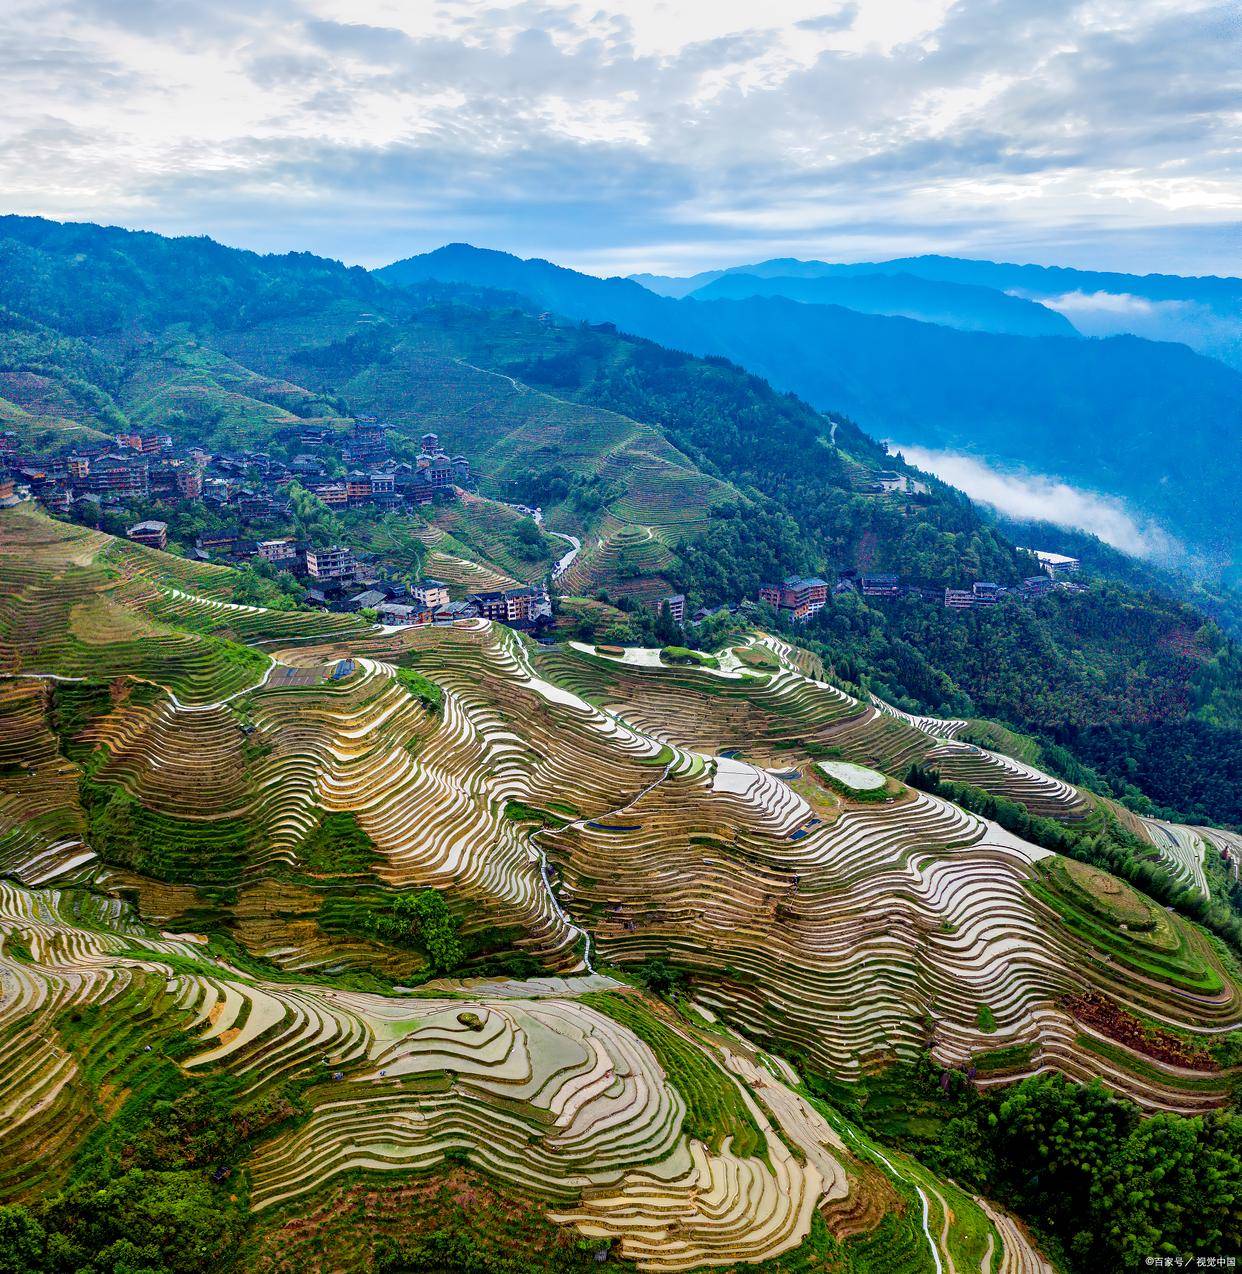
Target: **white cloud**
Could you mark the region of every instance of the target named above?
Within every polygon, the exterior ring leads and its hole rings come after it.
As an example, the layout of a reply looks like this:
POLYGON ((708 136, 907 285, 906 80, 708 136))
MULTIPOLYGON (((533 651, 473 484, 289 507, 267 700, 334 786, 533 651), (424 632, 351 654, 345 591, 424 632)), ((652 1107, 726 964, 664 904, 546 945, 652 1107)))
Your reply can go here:
POLYGON ((675 4, 665 0, 171 0, 10 0, 0 56, 0 185, 8 211, 109 220, 171 232, 206 232, 258 249, 307 247, 370 265, 471 232, 493 246, 581 265, 624 256, 636 267, 693 268, 732 259, 942 251, 1115 268, 1223 269, 1235 261, 1224 231, 1242 219, 1235 135, 1242 28, 1218 0, 786 0, 675 4), (340 156, 387 173, 379 186, 340 182, 340 156), (606 167, 628 177, 625 194, 598 181, 606 167))
POLYGON ((1057 296, 1036 298, 1044 305, 1060 312, 1073 320, 1103 316, 1125 320, 1148 319, 1162 313, 1171 316, 1184 312, 1188 306, 1187 301, 1157 301, 1127 293, 1071 291, 1057 296))
POLYGON ((890 444, 890 448, 901 452, 909 463, 934 475, 978 501, 1017 521, 1038 521, 1089 532, 1110 545, 1137 557, 1168 560, 1179 553, 1179 543, 1156 525, 1138 521, 1119 500, 1080 489, 1044 475, 1003 473, 977 458, 963 454, 890 444))

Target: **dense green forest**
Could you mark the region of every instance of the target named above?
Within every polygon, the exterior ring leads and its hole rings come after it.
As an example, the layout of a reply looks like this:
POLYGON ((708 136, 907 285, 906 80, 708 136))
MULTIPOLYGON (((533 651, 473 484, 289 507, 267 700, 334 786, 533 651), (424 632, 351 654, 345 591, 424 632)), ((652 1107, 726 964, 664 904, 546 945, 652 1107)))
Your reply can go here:
POLYGON ((1235 1253, 1242 1245, 1242 1215, 1237 1207, 1236 1186, 1242 1167, 1242 1120, 1232 1111, 1191 1118, 1163 1113, 1143 1120, 1136 1105, 1111 1095, 1098 1082, 1080 1086, 1056 1074, 1036 1076, 1001 1090, 976 1088, 970 1067, 946 1071, 926 1057, 915 1065, 894 1067, 851 1090, 811 1078, 810 1086, 822 1100, 838 1105, 871 1132, 897 1142, 935 1170, 1020 1210, 1036 1230, 1046 1249, 1076 1271, 1133 1269, 1158 1257, 1174 1259, 1188 1252, 1235 1253))
MULTIPOLYGON (((1005 603, 996 607, 958 613, 907 598, 873 603, 856 596, 835 599, 795 634, 845 680, 866 686, 901 705, 947 716, 980 716, 1006 721, 1048 743, 1065 747, 1103 779, 1102 790, 1152 812, 1165 811, 1196 821, 1242 823, 1242 803, 1233 777, 1242 763, 1242 654, 1237 643, 1192 610, 1152 594, 1135 594, 1117 584, 1102 582, 1083 592, 1056 594, 1033 604, 1005 603)), ((1079 784, 1090 777, 1044 756, 1043 763, 1079 784)))

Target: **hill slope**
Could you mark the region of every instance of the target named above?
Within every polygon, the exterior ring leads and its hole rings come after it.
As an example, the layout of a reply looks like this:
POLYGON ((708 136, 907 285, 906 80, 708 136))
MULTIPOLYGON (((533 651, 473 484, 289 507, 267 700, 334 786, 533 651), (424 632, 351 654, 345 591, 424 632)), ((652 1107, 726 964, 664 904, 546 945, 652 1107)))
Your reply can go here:
POLYGON ((1191 277, 1155 274, 1141 275, 926 255, 879 262, 838 263, 777 259, 681 278, 647 275, 630 277, 660 295, 681 297, 701 289, 720 278, 736 274, 767 278, 855 280, 883 275, 913 276, 934 284, 986 289, 996 297, 1031 298, 1064 315, 1083 333, 1094 336, 1128 333, 1157 341, 1177 341, 1242 371, 1242 280, 1228 277, 1191 277))
MULTIPOLYGON (((387 633, 354 625, 316 635, 317 616, 230 609, 231 571, 196 568, 19 510, 0 510, 0 595, 26 598, 16 677, 1 677, 0 976, 20 993, 0 1000, 3 1122, 0 1197, 28 1270, 127 1258, 152 1269, 214 1268, 327 1270, 383 1263, 479 1268, 504 1260, 549 1273, 609 1263, 667 1273, 764 1261, 772 1271, 1050 1270, 1024 1226, 985 1196, 999 1192, 1086 1270, 1115 1264, 1123 1249, 1077 1175, 1032 1192, 1042 1141, 1068 1118, 1098 1129, 1098 1152, 1129 1181, 1127 1216, 1184 1246, 1238 1239, 1226 1198, 1239 1181, 1236 1116, 1220 1112, 1235 1076, 1242 989, 1234 960, 1197 925, 1087 863, 1058 856, 899 778, 919 758, 1060 828, 1111 838, 1111 809, 1032 769, 953 739, 962 722, 915 721, 826 685, 814 660, 758 632, 719 651, 716 668, 668 667, 638 651, 611 658, 570 646, 537 651, 509 630, 481 622, 387 633), (132 629, 162 623, 171 598, 184 627, 226 638, 272 668, 225 699, 184 701, 134 641, 64 682, 63 624, 28 599, 69 595, 72 607, 110 606, 132 629), (1046 1069, 1103 1081, 1118 1098, 1037 1075, 1046 1069), (1183 1207, 1180 1171, 1209 1164, 1194 1180, 1200 1208, 1183 1207), (1149 1172, 1150 1136, 1162 1137, 1163 1178, 1149 1172)), ((1220 854, 1188 827, 1164 826, 1143 839, 1150 874, 1204 899, 1220 889, 1220 854)), ((1094 1150, 1079 1150, 1070 1174, 1094 1172, 1094 1150)))
POLYGON ((844 412, 874 434, 913 444, 961 449, 1119 497, 1140 514, 1153 518, 1184 542, 1188 552, 1219 567, 1236 560, 1242 546, 1236 520, 1221 520, 1218 512, 1235 504, 1230 474, 1242 464, 1242 374, 1184 348, 1125 336, 1094 340, 965 332, 898 317, 861 314, 832 305, 804 305, 776 296, 714 301, 658 297, 628 280, 600 280, 537 261, 455 245, 379 270, 384 280, 401 285, 430 279, 508 288, 571 318, 613 322, 623 329, 694 354, 721 354, 823 409, 844 412), (1148 481, 1152 456, 1159 456, 1162 482, 1148 481), (1179 447, 1164 446, 1171 429, 1177 432, 1179 447))
POLYGON ((835 305, 863 313, 899 316, 967 331, 987 331, 1015 335, 1041 335, 1074 336, 1077 332, 1066 317, 1041 305, 985 287, 923 279, 913 274, 888 274, 812 277, 761 276, 731 271, 688 294, 698 300, 740 299, 752 296, 781 296, 808 304, 835 305))
MULTIPOLYGON (((330 262, 240 254, 217 270, 218 245, 96 228, 8 222, 25 237, 6 249, 23 270, 0 278, 0 302, 10 306, 0 337, 12 394, 25 393, 14 425, 29 439, 47 429, 111 430, 130 422, 166 428, 179 440, 230 449, 243 440, 291 458, 302 424, 343 431, 354 413, 382 414, 407 452, 428 427, 471 460, 483 497, 430 515, 347 516, 357 546, 386 555, 402 573, 427 568, 449 579, 456 591, 543 576, 565 542, 536 534, 500 501, 542 504, 547 527, 583 542, 562 589, 590 596, 603 589, 632 608, 578 624, 579 633, 632 642, 653 631, 649 601, 678 590, 698 603, 735 602, 790 572, 894 571, 931 589, 983 579, 1012 583, 1034 569, 969 502, 934 481, 919 495, 878 495, 867 489, 878 470, 900 467, 845 417, 823 414, 720 359, 695 358, 610 329, 551 321, 514 294, 440 283, 399 290, 330 262), (12 307, 37 303, 65 330, 12 307), (187 294, 199 318, 188 322, 187 294)), ((1161 810, 1202 819, 1241 819, 1230 778, 1242 741, 1238 702, 1230 690, 1238 653, 1194 612, 1159 596, 1102 588, 1043 607, 1010 607, 967 621, 928 601, 868 604, 854 595, 834 601, 803 636, 823 643, 835 673, 918 712, 1002 716, 1009 725, 1090 752, 1105 793, 1133 796, 1128 776, 1141 769, 1161 810)), ((782 300, 754 302, 884 324, 899 322, 782 300)), ((175 535, 191 543, 193 526, 176 509, 162 510, 175 535)), ((969 335, 902 320, 906 329, 953 338, 969 335)), ((581 279, 548 266, 559 288, 581 279)))

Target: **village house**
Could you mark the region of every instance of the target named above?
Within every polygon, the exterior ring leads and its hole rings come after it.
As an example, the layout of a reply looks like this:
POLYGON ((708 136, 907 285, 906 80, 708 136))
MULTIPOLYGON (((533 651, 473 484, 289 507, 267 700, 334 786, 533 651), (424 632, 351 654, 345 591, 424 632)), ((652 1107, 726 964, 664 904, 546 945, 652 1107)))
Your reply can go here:
POLYGON ((826 581, 817 577, 788 577, 779 585, 766 585, 760 588, 759 598, 791 613, 793 618, 801 620, 808 618, 822 608, 827 601, 829 586, 826 581))
POLYGON ((410 590, 410 594, 413 599, 433 612, 449 604, 450 598, 446 584, 442 581, 431 578, 424 578, 416 583, 410 590))
POLYGON ((342 482, 332 482, 311 487, 314 494, 326 505, 330 507, 345 507, 349 502, 349 490, 346 484, 342 482))
POLYGON ((129 456, 116 453, 109 453, 98 457, 90 465, 86 483, 87 490, 106 499, 145 499, 149 494, 148 463, 137 455, 129 456))
POLYGON ((899 595, 901 590, 899 577, 894 574, 865 574, 860 577, 860 584, 862 595, 872 597, 895 597, 899 595))
POLYGON ((355 577, 357 564, 351 549, 339 546, 318 549, 307 549, 305 557, 307 573, 317 581, 341 580, 355 577))
POLYGON ((192 499, 202 498, 203 490, 203 470, 195 464, 183 464, 176 471, 176 489, 183 498, 192 499))
POLYGON ((132 541, 162 550, 167 547, 167 523, 159 520, 148 520, 136 524, 130 527, 127 532, 127 538, 132 541))
POLYGON ((1029 549, 1023 550, 1030 553, 1038 560, 1043 571, 1054 579, 1067 575, 1079 573, 1081 564, 1080 559, 1053 552, 1029 549))
POLYGON ((376 607, 380 623, 388 625, 413 625, 431 622, 433 611, 419 604, 410 604, 393 601, 385 601, 376 607))
POLYGON ((282 538, 259 542, 257 546, 257 555, 262 559, 276 565, 293 562, 297 556, 297 548, 296 541, 292 538, 282 538))
POLYGON ((545 588, 538 583, 505 590, 488 591, 469 594, 466 600, 474 605, 482 617, 518 627, 531 626, 544 617, 550 617, 551 609, 545 588))

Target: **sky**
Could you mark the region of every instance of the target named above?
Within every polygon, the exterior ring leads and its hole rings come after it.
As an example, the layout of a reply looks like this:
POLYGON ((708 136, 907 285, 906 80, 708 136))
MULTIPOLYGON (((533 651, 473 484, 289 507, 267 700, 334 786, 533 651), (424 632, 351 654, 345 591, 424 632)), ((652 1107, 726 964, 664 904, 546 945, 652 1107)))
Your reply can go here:
POLYGON ((0 55, 0 210, 212 237, 265 252, 304 249, 371 267, 460 239, 601 273, 684 273, 778 256, 860 261, 926 251, 1142 272, 1239 273, 1242 239, 1242 7, 1184 0, 673 0, 567 3, 548 0, 6 0, 0 55))

